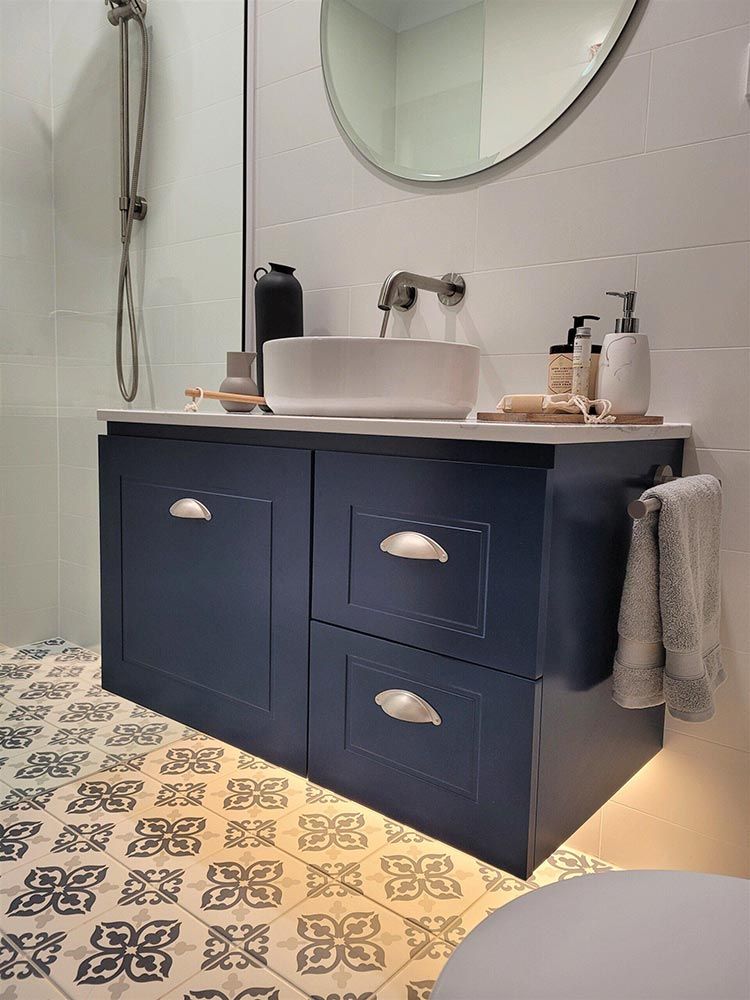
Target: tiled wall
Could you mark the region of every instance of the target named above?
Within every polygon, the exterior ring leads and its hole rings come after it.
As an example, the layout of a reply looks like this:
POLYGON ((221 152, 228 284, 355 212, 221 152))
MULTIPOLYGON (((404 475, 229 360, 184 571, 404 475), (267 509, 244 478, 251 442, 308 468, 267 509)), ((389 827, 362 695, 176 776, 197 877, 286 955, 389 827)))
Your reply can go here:
MULTIPOLYGON (((240 349, 241 315, 244 0, 149 0, 147 15, 152 61, 144 166, 140 192, 150 202, 147 220, 136 227, 133 260, 137 302, 142 303, 141 386, 134 408, 181 408, 187 384, 217 385, 224 372, 224 351, 240 349)), ((51 0, 57 335, 60 445, 60 631, 69 639, 89 646, 99 640, 99 616, 96 439, 103 426, 95 421, 95 408, 124 405, 118 393, 114 362, 114 307, 120 242, 117 200, 119 195, 118 38, 100 0, 51 0)), ((138 34, 131 28, 131 50, 139 51, 138 34)))
POLYGON ((48 0, 1 0, 0 5, 0 642, 15 645, 56 634, 58 625, 58 508, 55 346, 53 313, 52 162, 48 0))
POLYGON ((611 328, 618 305, 602 293, 637 286, 642 329, 653 339, 653 412, 694 423, 686 470, 712 472, 724 481, 724 641, 729 680, 719 694, 717 718, 704 726, 668 722, 665 750, 586 826, 577 839, 582 845, 624 866, 682 867, 747 874, 750 702, 750 448, 750 351, 748 303, 750 216, 750 107, 744 97, 750 18, 749 0, 651 0, 621 56, 562 125, 509 164, 475 180, 428 189, 389 180, 360 161, 341 139, 325 99, 317 39, 318 0, 262 0, 258 18, 256 261, 279 260, 296 265, 305 290, 307 333, 371 335, 377 330, 376 294, 383 277, 397 266, 437 274, 457 270, 467 276, 468 298, 458 312, 446 312, 432 296, 422 295, 414 316, 396 321, 395 334, 469 341, 483 349, 480 406, 491 407, 504 392, 543 390, 547 347, 563 338, 573 312, 601 312, 600 334, 611 328))

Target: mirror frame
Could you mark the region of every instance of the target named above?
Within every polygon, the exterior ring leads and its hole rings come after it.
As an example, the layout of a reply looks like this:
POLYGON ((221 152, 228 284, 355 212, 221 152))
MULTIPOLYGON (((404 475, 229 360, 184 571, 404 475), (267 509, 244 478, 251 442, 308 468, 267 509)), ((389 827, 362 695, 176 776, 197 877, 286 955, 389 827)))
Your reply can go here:
POLYGON ((400 171, 395 169, 393 163, 386 163, 381 156, 361 139, 347 117, 335 92, 331 80, 331 70, 325 43, 331 0, 322 0, 319 30, 319 44, 324 85, 329 106, 340 129, 351 145, 372 165, 390 177, 400 180, 427 183, 438 183, 472 177, 496 166, 528 146, 541 136, 571 108, 595 77, 615 48, 636 8, 644 4, 646 0, 622 0, 622 6, 609 31, 606 43, 603 43, 589 69, 559 103, 531 129, 517 141, 510 144, 492 156, 477 161, 472 169, 446 172, 439 174, 404 169, 400 171))

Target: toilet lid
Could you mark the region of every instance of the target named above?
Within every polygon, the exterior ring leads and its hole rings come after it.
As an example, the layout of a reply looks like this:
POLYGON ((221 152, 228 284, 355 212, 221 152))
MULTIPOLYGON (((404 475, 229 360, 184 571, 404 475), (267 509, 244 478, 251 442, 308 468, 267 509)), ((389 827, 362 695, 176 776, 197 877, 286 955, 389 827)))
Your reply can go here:
POLYGON ((431 1000, 708 1000, 746 1000, 750 995, 750 882, 743 879, 687 872, 655 871, 628 871, 576 877, 533 891, 497 910, 472 931, 448 961, 432 993, 431 1000))

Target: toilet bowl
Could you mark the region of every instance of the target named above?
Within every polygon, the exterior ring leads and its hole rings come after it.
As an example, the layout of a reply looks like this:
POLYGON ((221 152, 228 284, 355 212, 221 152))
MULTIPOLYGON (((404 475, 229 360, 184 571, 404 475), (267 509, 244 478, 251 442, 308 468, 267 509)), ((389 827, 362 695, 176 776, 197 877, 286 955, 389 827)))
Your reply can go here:
POLYGON ((687 872, 657 871, 618 871, 571 878, 527 894, 491 914, 467 936, 446 964, 432 992, 431 1000, 708 1000, 747 1000, 750 994, 750 883, 744 879, 687 872))

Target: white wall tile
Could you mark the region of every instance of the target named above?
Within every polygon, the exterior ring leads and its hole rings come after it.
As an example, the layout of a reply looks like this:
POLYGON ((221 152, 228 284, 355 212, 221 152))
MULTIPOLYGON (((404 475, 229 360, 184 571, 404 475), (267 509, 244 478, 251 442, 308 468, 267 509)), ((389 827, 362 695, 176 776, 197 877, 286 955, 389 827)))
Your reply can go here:
POLYGON ((601 847, 602 856, 616 865, 624 868, 689 870, 745 877, 750 876, 750 864, 747 847, 703 836, 692 829, 685 828, 610 801, 604 806, 601 847))
POLYGON ((649 336, 652 349, 718 347, 750 347, 750 326, 748 319, 750 296, 750 243, 731 243, 726 245, 709 246, 640 255, 638 259, 638 314, 641 319, 641 331, 649 336))
POLYGON ((744 752, 699 739, 700 725, 694 725, 695 735, 687 736, 670 729, 666 731, 664 749, 614 796, 614 801, 675 824, 692 829, 705 836, 728 841, 738 845, 747 844, 750 830, 750 756, 744 752), (682 779, 689 773, 690 781, 682 779))
POLYGON ((257 226, 264 227, 342 212, 352 208, 352 157, 342 140, 337 138, 257 160, 257 226))
POLYGON ((59 614, 57 605, 46 609, 20 612, 14 611, 7 614, 0 615, 0 632, 8 646, 19 646, 43 640, 59 633, 59 614))
POLYGON ((719 31, 726 28, 747 23, 750 17, 746 0, 650 0, 645 6, 645 14, 629 47, 629 51, 634 52, 660 47, 676 42, 719 31))
POLYGON ((260 89, 257 93, 256 143, 258 156, 268 156, 291 149, 336 137, 338 132, 327 103, 322 76, 320 69, 314 69, 260 89))
POLYGON ((747 388, 750 377, 750 352, 746 349, 696 350, 652 351, 652 387, 650 412, 660 414, 671 420, 686 420, 693 424, 693 441, 696 447, 718 449, 750 449, 750 423, 747 419, 747 388))
POLYGON ((660 49, 653 54, 653 62, 647 134, 647 148, 654 149, 713 139, 747 132, 750 127, 750 105, 745 96, 747 83, 748 49, 750 45, 750 27, 746 25, 660 49))
POLYGON ((722 526, 721 530, 722 548, 746 552, 750 551, 750 518, 747 514, 750 510, 750 451, 740 451, 695 449, 689 442, 685 452, 683 474, 688 475, 699 473, 714 475, 722 482, 722 526))
POLYGON ((194 112, 242 95, 244 79, 244 34, 235 27, 229 31, 213 36, 162 60, 154 60, 151 78, 151 105, 159 118, 167 114, 176 117, 194 112))
POLYGON ((722 582, 722 644, 730 649, 745 653, 750 653, 750 616, 747 611, 750 606, 750 553, 725 550, 721 554, 722 582))
POLYGON ((50 514, 42 515, 38 514, 0 515, 0 565, 4 574, 10 571, 9 567, 40 563, 58 559, 58 525, 57 512, 50 514))
POLYGON ((513 177, 533 174, 640 153, 644 150, 650 67, 650 54, 644 54, 623 59, 603 84, 598 79, 592 86, 593 99, 584 92, 583 98, 535 144, 512 160, 509 168, 503 169, 503 173, 513 177))
POLYGON ((36 611, 56 606, 58 598, 58 563, 55 552, 50 552, 51 559, 40 563, 25 563, 0 568, 0 618, 4 617, 8 618, 13 614, 36 611))
POLYGON ((261 87, 311 69, 320 64, 320 45, 319 40, 320 0, 294 0, 265 13, 258 21, 257 49, 258 53, 257 70, 257 84, 261 87))
POLYGON ((4 415, 0 423, 0 469, 12 469, 18 467, 57 466, 57 418, 44 416, 22 416, 4 415))
POLYGON ((524 179, 503 181, 480 188, 477 245, 477 268, 484 269, 578 259, 744 240, 750 235, 750 201, 747 197, 747 166, 750 149, 747 136, 652 153, 524 179))
POLYGON ((350 293, 349 289, 327 289, 318 291, 307 292, 304 296, 304 329, 306 335, 324 335, 345 336, 349 335, 349 305, 350 293))
POLYGON ((693 736, 746 752, 750 751, 750 654, 724 649, 721 654, 727 680, 715 692, 715 716, 710 720, 702 724, 687 723, 673 718, 667 713, 666 724, 667 728, 687 736, 693 736))

